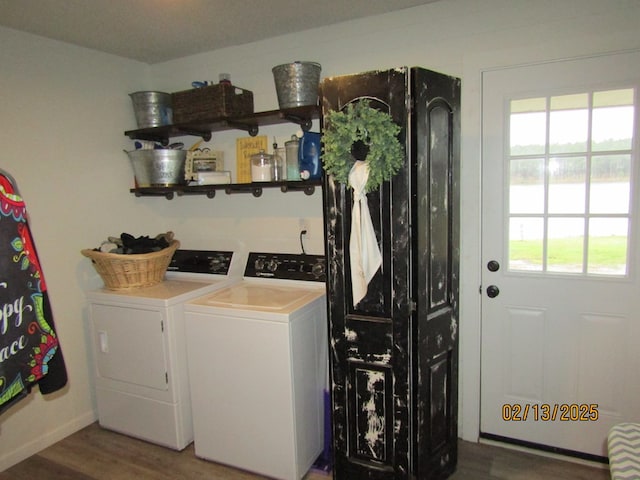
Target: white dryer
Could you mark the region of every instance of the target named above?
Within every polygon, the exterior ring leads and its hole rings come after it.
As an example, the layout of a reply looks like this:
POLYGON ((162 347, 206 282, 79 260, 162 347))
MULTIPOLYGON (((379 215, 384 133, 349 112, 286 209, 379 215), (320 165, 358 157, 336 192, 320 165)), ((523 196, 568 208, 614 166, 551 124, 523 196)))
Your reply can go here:
POLYGON ((191 381, 191 399, 193 407, 195 452, 198 457, 247 470, 278 479, 297 480, 303 477, 323 450, 324 424, 324 391, 327 387, 328 358, 327 354, 326 297, 324 257, 312 255, 250 253, 242 281, 185 304, 188 368, 191 381))
POLYGON ((96 396, 99 422, 102 427, 174 449, 181 450, 193 441, 193 434, 189 382, 187 370, 183 307, 186 301, 222 288, 241 278, 242 266, 236 267, 235 263, 242 260, 229 251, 176 250, 164 282, 150 287, 118 291, 103 288, 88 293, 90 326, 94 355, 96 396))

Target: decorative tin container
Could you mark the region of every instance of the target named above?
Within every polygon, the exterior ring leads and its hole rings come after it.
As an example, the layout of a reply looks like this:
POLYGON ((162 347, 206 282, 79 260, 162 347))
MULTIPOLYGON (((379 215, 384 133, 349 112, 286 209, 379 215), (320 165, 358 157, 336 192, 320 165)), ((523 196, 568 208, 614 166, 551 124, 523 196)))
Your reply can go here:
POLYGON ((318 90, 320 78, 321 66, 319 63, 311 62, 303 62, 298 61, 291 63, 277 66, 272 68, 280 110, 284 109, 318 104, 318 90))
POLYGON ((182 150, 166 149, 160 149, 158 150, 136 150, 127 152, 131 163, 135 178, 137 187, 159 187, 181 185, 185 184, 185 169, 186 151, 182 150))
POLYGON ((149 128, 172 124, 171 96, 169 93, 154 91, 140 91, 129 94, 131 98, 138 128, 149 128))

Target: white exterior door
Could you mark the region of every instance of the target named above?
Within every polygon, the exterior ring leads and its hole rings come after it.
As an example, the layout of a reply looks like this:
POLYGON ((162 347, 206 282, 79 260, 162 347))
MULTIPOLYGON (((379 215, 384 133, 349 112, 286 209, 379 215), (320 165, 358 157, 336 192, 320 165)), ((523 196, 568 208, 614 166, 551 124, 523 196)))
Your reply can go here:
POLYGON ((640 421, 640 243, 638 223, 640 52, 635 52, 492 71, 483 73, 482 278, 481 436, 585 456, 606 457, 606 435, 611 426, 621 421, 640 421))

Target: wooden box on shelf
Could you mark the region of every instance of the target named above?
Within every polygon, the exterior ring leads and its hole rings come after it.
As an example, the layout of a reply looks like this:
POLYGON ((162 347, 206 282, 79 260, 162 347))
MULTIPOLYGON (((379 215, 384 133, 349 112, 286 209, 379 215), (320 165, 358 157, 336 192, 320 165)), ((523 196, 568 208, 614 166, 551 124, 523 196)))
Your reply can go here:
POLYGON ((216 84, 199 88, 172 93, 173 124, 180 124, 207 121, 215 118, 241 116, 254 113, 253 92, 227 84, 216 84))

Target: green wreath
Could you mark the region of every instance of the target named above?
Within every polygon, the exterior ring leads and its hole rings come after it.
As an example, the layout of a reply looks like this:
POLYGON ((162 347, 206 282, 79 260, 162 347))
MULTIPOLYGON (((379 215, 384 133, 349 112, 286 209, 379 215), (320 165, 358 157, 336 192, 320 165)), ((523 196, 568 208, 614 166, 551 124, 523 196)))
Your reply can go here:
POLYGON ((356 160, 363 160, 367 162, 369 169, 369 175, 365 190, 367 192, 377 189, 382 182, 390 179, 404 165, 404 150, 397 137, 401 129, 392 119, 389 114, 370 107, 368 100, 360 100, 350 104, 342 111, 329 111, 325 117, 325 125, 322 136, 323 146, 322 161, 326 172, 333 175, 338 182, 348 185, 348 175, 353 165, 356 160))

